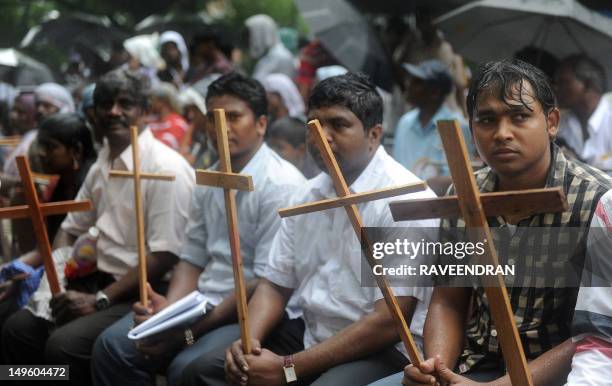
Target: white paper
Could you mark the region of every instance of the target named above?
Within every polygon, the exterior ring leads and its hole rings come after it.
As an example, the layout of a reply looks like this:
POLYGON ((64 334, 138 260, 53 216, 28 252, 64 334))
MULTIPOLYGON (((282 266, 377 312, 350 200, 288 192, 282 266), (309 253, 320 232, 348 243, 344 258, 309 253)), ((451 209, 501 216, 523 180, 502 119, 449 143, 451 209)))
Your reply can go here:
POLYGON ((128 339, 136 340, 144 338, 179 325, 185 324, 205 314, 207 310, 208 301, 205 295, 196 290, 178 301, 167 307, 144 322, 131 330, 128 334, 128 339))

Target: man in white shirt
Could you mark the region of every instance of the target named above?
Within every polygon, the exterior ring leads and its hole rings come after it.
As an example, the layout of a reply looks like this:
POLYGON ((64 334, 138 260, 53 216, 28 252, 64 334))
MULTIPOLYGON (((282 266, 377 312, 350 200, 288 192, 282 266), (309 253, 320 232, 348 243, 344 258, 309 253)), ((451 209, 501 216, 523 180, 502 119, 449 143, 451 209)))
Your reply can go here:
POLYGON ((555 77, 555 85, 559 106, 567 109, 561 117, 559 136, 583 161, 606 172, 612 172, 612 101, 602 96, 606 91, 606 81, 604 69, 592 59, 582 55, 572 55, 562 61, 555 77))
MULTIPOLYGON (((185 244, 182 249, 179 263, 173 274, 167 298, 152 292, 150 310, 144 309, 140 303, 134 306, 135 314, 128 314, 102 334, 94 347, 94 384, 112 386, 122 384, 155 385, 154 372, 166 369, 169 385, 178 384, 184 369, 188 364, 218 345, 227 346, 239 336, 238 325, 223 326, 229 323, 236 323, 236 303, 233 295, 234 285, 232 261, 222 188, 198 186, 195 190, 187 228, 185 244), (136 344, 126 337, 133 323, 138 323, 197 289, 202 293, 214 309, 189 326, 168 330, 136 344), (206 334, 215 329, 215 339, 210 339, 206 334)), ((210 85, 206 98, 208 111, 223 107, 228 118, 230 158, 233 172, 252 175, 255 190, 251 192, 237 192, 236 199, 244 273, 249 294, 253 291, 259 279, 264 274, 273 237, 281 224, 277 209, 288 205, 290 195, 306 181, 299 171, 269 148, 263 141, 267 123, 267 104, 265 91, 259 82, 234 73, 221 77, 210 85)), ((216 143, 215 130, 209 125, 209 138, 216 143)))
MULTIPOLYGON (((292 367, 300 384, 327 385, 356 385, 365 384, 401 368, 408 360, 394 346, 400 339, 393 320, 378 288, 361 286, 361 247, 343 208, 330 210, 284 219, 274 241, 265 274, 249 303, 249 325, 254 347, 252 355, 243 355, 240 341, 235 342, 226 351, 220 348, 191 363, 185 370, 182 384, 226 385, 226 380, 232 385, 283 385, 292 380, 287 371, 292 367), (299 319, 290 311, 290 319, 284 316, 284 311, 293 295, 291 304, 299 307, 304 314, 299 319)), ((391 158, 380 144, 382 129, 382 101, 374 86, 367 77, 350 73, 324 80, 315 87, 309 101, 309 119, 318 118, 325 130, 328 140, 351 191, 359 192, 420 180, 391 158)), ((397 300, 416 336, 421 335, 430 292, 428 288, 396 288, 397 300)), ((307 182, 292 198, 292 205, 335 196, 330 175, 322 173, 307 182)), ((358 205, 366 226, 383 227, 398 226, 392 221, 387 199, 358 205)), ((323 169, 321 158, 313 144, 308 143, 315 159, 323 169)), ((413 225, 436 227, 437 220, 426 220, 413 225)), ((434 192, 426 191, 409 197, 432 197, 434 192)))
POLYGON ((147 106, 147 88, 142 80, 131 74, 118 70, 105 75, 97 84, 94 99, 97 120, 107 142, 90 170, 76 199, 89 199, 93 205, 93 211, 69 213, 54 241, 54 249, 71 246, 79 235, 87 232, 94 225, 99 231, 97 242, 97 272, 78 280, 51 300, 52 321, 40 317, 25 309, 13 315, 6 323, 2 331, 3 353, 7 362, 14 365, 39 364, 57 364, 70 365, 70 383, 77 385, 90 384, 89 370, 92 346, 96 338, 104 329, 127 313, 131 303, 137 296, 138 283, 136 222, 133 183, 130 179, 109 178, 110 169, 132 170, 132 159, 130 143, 130 126, 135 125, 140 128, 139 141, 142 171, 150 173, 173 173, 177 179, 172 182, 148 181, 142 183, 142 190, 147 252, 147 268, 151 282, 156 283, 176 263, 183 237, 194 180, 193 170, 181 156, 154 138, 149 130, 143 130, 147 106))

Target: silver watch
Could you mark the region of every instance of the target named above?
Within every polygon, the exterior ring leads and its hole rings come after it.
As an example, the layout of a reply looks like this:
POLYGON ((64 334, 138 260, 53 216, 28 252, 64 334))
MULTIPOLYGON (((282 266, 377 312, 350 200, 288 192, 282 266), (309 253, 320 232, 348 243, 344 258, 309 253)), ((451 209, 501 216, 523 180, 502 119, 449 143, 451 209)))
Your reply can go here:
POLYGON ((98 310, 102 310, 108 308, 110 305, 110 300, 106 294, 102 291, 98 291, 95 296, 95 308, 98 310))

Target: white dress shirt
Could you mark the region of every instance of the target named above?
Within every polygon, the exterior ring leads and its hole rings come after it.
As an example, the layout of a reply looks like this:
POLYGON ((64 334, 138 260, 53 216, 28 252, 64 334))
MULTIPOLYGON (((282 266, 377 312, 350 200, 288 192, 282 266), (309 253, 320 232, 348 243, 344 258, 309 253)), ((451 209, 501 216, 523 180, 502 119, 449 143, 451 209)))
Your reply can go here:
MULTIPOLYGON (((280 219, 277 210, 288 205, 289 199, 296 189, 306 181, 297 168, 281 158, 264 143, 240 173, 252 176, 255 191, 237 191, 236 197, 238 224, 240 235, 241 252, 245 280, 261 277, 267 264, 270 247, 274 236, 280 226, 280 219)), ((204 269, 198 280, 198 290, 207 296, 212 305, 216 305, 234 289, 234 282, 224 199, 223 189, 206 186, 197 186, 194 191, 186 234, 185 244, 180 255, 181 259, 204 269)))
POLYGON ((582 127, 579 120, 576 115, 569 111, 565 111, 562 115, 559 132, 559 136, 565 139, 568 145, 583 159, 589 164, 600 169, 608 172, 612 172, 612 99, 603 96, 588 121, 587 130, 590 136, 585 142, 582 133, 582 127))
MULTIPOLYGON (((132 152, 131 145, 125 150, 112 163, 109 159, 109 148, 106 143, 99 153, 97 160, 90 169, 76 199, 92 201, 93 210, 88 212, 73 212, 68 214, 61 227, 65 231, 75 236, 82 234, 94 225, 99 229, 100 233, 97 243, 97 262, 98 270, 111 274, 118 280, 131 268, 137 265, 137 234, 134 192, 134 181, 130 178, 109 178, 110 169, 133 171, 132 152)), ((182 244, 195 177, 194 171, 181 155, 154 138, 150 130, 146 129, 139 135, 140 161, 141 172, 174 174, 177 178, 173 181, 141 180, 141 191, 145 225, 145 243, 148 253, 164 251, 179 255, 182 244)))
MULTIPOLYGON (((374 303, 383 297, 379 288, 361 287, 361 276, 362 258, 359 240, 355 234, 343 207, 283 219, 281 228, 274 241, 265 277, 278 285, 294 289, 294 297, 303 314, 305 325, 304 344, 306 348, 329 338, 374 310, 374 303)), ((369 164, 349 188, 351 192, 361 192, 420 181, 417 177, 389 156, 381 145, 369 164)), ((422 192, 359 204, 358 208, 366 227, 398 227, 413 226, 436 228, 440 220, 426 220, 394 223, 388 205, 389 201, 402 199, 436 197, 430 189, 422 192)), ((413 296, 419 300, 410 325, 418 345, 422 343, 421 337, 427 309, 431 295, 431 288, 398 287, 394 289, 395 296, 413 296)), ((292 199, 292 205, 329 198, 336 197, 331 178, 324 172, 309 181, 292 199)), ((405 353, 402 346, 398 344, 398 349, 405 353)))

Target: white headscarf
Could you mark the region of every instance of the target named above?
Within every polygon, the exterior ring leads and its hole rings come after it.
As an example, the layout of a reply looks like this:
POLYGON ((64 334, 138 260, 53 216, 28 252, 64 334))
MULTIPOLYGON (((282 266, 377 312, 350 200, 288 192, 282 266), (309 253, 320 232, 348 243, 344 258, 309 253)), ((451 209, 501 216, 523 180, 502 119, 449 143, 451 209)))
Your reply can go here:
POLYGON ((262 82, 262 83, 267 92, 275 92, 279 94, 284 103, 287 108, 288 112, 291 117, 303 117, 305 114, 305 107, 303 99, 295 84, 287 75, 279 73, 266 75, 262 82))
POLYGON ((125 49, 130 55, 138 59, 141 64, 142 65, 151 69, 157 70, 162 66, 163 60, 159 54, 156 47, 157 43, 157 34, 152 35, 139 35, 126 39, 123 43, 125 49))
POLYGON ((257 14, 246 19, 245 24, 249 31, 249 50, 251 57, 258 58, 262 56, 279 41, 278 34, 278 28, 276 23, 270 16, 263 14, 257 14))
POLYGON ((43 101, 52 105, 58 108, 60 113, 70 113, 75 111, 75 106, 74 101, 69 91, 64 87, 56 83, 49 82, 47 83, 43 83, 34 90, 36 101, 43 101))
POLYGON ((163 44, 170 42, 175 43, 178 49, 181 54, 181 64, 183 73, 186 73, 189 68, 189 55, 187 47, 184 38, 178 32, 174 31, 166 31, 160 36, 159 43, 160 49, 163 44))

